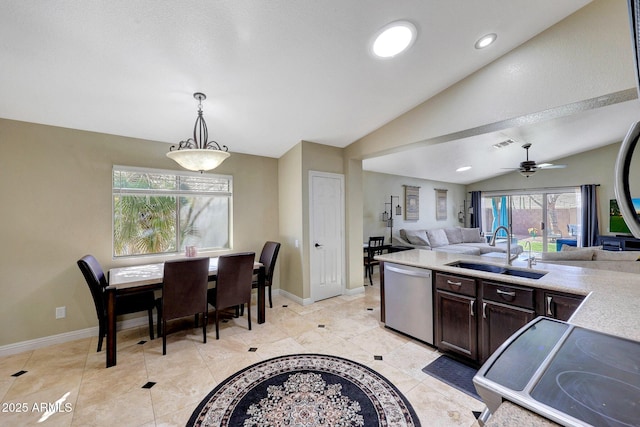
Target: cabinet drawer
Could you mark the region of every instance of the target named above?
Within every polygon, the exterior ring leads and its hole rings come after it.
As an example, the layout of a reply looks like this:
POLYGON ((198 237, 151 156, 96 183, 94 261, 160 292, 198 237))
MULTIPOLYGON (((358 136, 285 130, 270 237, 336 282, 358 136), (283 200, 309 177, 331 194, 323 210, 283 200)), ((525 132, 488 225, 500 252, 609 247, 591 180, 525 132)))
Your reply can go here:
POLYGON ((445 290, 456 293, 469 296, 476 296, 476 284, 475 279, 440 273, 436 273, 436 288, 438 289, 445 290))
POLYGON ((482 281, 483 300, 489 300, 499 302, 524 308, 535 309, 535 294, 534 289, 496 283, 482 281))

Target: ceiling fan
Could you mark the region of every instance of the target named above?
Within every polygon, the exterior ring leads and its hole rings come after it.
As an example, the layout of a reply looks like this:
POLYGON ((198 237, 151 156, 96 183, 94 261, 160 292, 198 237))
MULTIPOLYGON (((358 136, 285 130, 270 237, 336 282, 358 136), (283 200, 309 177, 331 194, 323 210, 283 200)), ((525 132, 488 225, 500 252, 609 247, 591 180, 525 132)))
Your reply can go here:
POLYGON ((538 164, 533 160, 529 160, 529 149, 532 144, 530 143, 526 143, 522 146, 526 151, 526 160, 521 162, 519 168, 516 168, 523 176, 528 177, 532 175, 537 171, 543 169, 549 169, 564 168, 568 165, 563 164, 559 164, 545 163, 538 164))

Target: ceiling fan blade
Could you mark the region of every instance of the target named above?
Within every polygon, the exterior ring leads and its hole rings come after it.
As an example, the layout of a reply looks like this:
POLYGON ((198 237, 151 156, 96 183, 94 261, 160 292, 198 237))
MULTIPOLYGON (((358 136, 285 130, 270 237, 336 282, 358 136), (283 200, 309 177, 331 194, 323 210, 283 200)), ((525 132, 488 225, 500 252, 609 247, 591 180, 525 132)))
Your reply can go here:
POLYGON ((536 166, 540 169, 556 169, 565 168, 568 166, 565 164, 558 164, 544 163, 536 166))

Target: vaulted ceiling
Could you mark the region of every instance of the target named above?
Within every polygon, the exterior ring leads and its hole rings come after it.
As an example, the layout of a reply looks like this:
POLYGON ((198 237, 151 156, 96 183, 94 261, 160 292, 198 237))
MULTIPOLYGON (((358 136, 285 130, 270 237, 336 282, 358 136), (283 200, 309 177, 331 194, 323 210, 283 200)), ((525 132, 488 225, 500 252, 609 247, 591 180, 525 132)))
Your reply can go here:
MULTIPOLYGON (((197 104, 192 95, 196 90, 207 94, 203 107, 211 138, 229 147, 230 151, 278 158, 302 139, 343 148, 483 67, 589 3, 589 0, 388 1, 384 0, 249 0, 197 1, 154 0, 85 2, 65 0, 4 0, 0 17, 0 117, 4 118, 173 143, 190 137, 196 115, 197 104), (387 24, 398 19, 410 20, 418 29, 418 38, 409 51, 387 61, 374 58, 368 51, 374 33, 387 24), (483 50, 474 49, 474 42, 487 32, 499 34, 495 44, 483 50)), ((407 159, 381 158, 370 163, 371 170, 402 173, 392 166, 407 159)), ((437 157, 459 151, 464 138, 435 148, 437 157)), ((572 151, 553 153, 553 147, 544 147, 532 152, 540 162, 572 151)), ((536 133, 531 129, 499 130, 506 136, 536 133)), ((525 158, 523 150, 517 154, 517 162, 525 158)), ((448 180, 436 174, 429 179, 448 180)))

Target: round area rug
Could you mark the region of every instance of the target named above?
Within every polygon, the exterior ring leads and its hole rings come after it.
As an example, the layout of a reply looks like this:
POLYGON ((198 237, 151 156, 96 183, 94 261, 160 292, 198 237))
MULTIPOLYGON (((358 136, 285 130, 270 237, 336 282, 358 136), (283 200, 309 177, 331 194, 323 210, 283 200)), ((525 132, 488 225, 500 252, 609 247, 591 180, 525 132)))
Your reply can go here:
POLYGON ((419 420, 410 404, 394 385, 381 375, 364 365, 336 356, 313 354, 302 354, 278 357, 254 364, 228 378, 216 387, 198 406, 186 426, 325 426, 329 427, 344 426, 420 426, 419 420))

